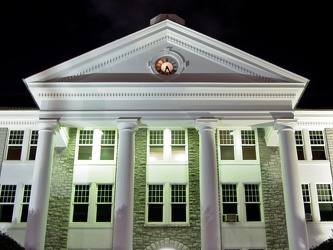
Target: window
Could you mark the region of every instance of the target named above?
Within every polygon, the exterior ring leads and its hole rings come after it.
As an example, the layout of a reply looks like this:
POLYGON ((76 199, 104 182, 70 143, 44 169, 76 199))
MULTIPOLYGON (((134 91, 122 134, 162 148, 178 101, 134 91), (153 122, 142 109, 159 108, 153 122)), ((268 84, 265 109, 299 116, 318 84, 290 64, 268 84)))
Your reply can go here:
POLYGON ((245 197, 246 215, 247 221, 261 221, 260 203, 259 186, 258 184, 246 184, 244 185, 245 191, 245 197))
POLYGON ((220 144, 221 160, 234 160, 235 158, 234 153, 235 149, 234 142, 234 134, 233 130, 221 130, 220 133, 220 144))
POLYGON ((303 184, 301 185, 302 189, 303 201, 304 205, 304 209, 305 213, 306 221, 312 221, 311 204, 311 198, 310 194, 309 185, 307 184, 303 184))
POLYGON ((148 156, 148 161, 152 162, 157 161, 168 161, 183 162, 187 160, 186 132, 186 130, 180 129, 163 129, 165 130, 159 129, 161 130, 149 130, 149 138, 148 143, 149 147, 148 156))
POLYGON ((256 130, 243 130, 235 129, 233 130, 219 130, 219 148, 220 160, 224 161, 227 160, 234 160, 238 161, 247 160, 254 161, 252 160, 257 160, 257 153, 256 130))
POLYGON ((73 212, 73 217, 72 221, 75 222, 87 222, 88 220, 89 197, 89 192, 90 186, 88 185, 75 185, 74 205, 73 212))
POLYGON ((174 222, 186 222, 186 205, 187 207, 186 200, 186 185, 171 185, 171 221, 174 222))
POLYGON ((300 131, 295 131, 295 140, 298 160, 327 160, 326 155, 325 142, 324 138, 323 131, 313 131, 304 130, 300 131))
POLYGON ((302 131, 295 131, 295 138, 297 154, 298 160, 305 160, 304 150, 304 146, 303 141, 302 131))
POLYGON ((9 136, 8 142, 7 155, 6 160, 19 160, 21 159, 21 155, 22 149, 23 144, 24 130, 11 130, 9 136))
POLYGON ((148 192, 148 222, 163 222, 163 185, 149 185, 148 192))
POLYGON ((113 130, 102 130, 101 141, 100 156, 100 160, 114 160, 114 158, 115 150, 114 152, 115 146, 115 131, 113 130))
POLYGON ((16 192, 16 185, 3 185, 1 186, 0 199, 0 222, 12 222, 13 213, 14 209, 14 205, 16 192))
POLYGON ((333 221, 333 206, 332 193, 331 184, 317 184, 317 191, 320 215, 321 219, 321 221, 333 221))
POLYGON ((111 222, 112 220, 113 191, 113 184, 100 184, 92 183, 91 185, 85 184, 74 185, 73 203, 72 222, 81 222, 94 223, 111 222))
POLYGON ((186 223, 188 220, 188 207, 187 186, 184 184, 171 184, 167 183, 163 185, 160 184, 148 185, 147 210, 147 223, 162 223, 167 224, 186 223))
POLYGON ((238 221, 238 213, 237 194, 237 185, 235 184, 222 184, 222 200, 223 220, 225 222, 234 222, 238 221))
POLYGON ((310 138, 310 142, 312 155, 312 159, 315 160, 326 160, 325 147, 324 139, 322 131, 309 131, 310 138))
POLYGON ((31 189, 31 185, 24 185, 24 190, 22 203, 21 218, 20 222, 27 222, 28 214, 29 203, 30 199, 31 189))
POLYGON ((241 133, 242 148, 242 152, 243 160, 256 160, 256 153, 255 144, 256 146, 255 138, 255 134, 253 130, 242 130, 241 133))
POLYGON ((96 222, 111 222, 112 208, 112 185, 108 184, 101 184, 96 186, 98 187, 97 203, 96 222))
POLYGON ((97 161, 102 160, 115 160, 115 152, 116 134, 115 130, 104 130, 97 129, 93 130, 79 130, 77 156, 77 160, 93 160, 97 161))
POLYGON ((31 131, 31 132, 29 148, 28 160, 35 160, 37 150, 38 136, 38 131, 35 130, 31 131))
POLYGON ((38 135, 38 131, 36 130, 11 130, 9 133, 7 147, 7 151, 6 160, 35 160, 36 153, 37 149, 38 135))

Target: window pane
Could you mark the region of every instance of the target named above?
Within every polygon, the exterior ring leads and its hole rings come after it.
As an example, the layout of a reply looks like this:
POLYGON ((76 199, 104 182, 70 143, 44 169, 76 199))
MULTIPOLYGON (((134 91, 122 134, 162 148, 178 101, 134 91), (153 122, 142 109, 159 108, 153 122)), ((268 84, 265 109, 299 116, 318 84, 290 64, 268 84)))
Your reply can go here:
POLYGON ((256 144, 255 143, 255 132, 252 130, 243 130, 241 131, 241 135, 242 145, 256 144))
POLYGON ((235 184, 222 184, 222 202, 233 202, 237 203, 237 185, 235 184))
POLYGON ((21 151, 22 147, 20 146, 10 146, 8 147, 7 156, 7 160, 20 160, 21 155, 21 151))
POLYGON ((186 222, 186 204, 172 204, 172 222, 186 222))
POLYGON ((19 221, 23 222, 27 222, 28 215, 28 211, 29 205, 27 204, 23 204, 22 207, 21 216, 21 220, 19 221))
POLYGON ((256 155, 255 146, 243 146, 242 149, 243 160, 256 160, 256 155))
POLYGON ((163 220, 163 204, 149 204, 148 207, 148 222, 162 222, 163 220))
POLYGON ((220 144, 225 144, 223 145, 230 144, 234 144, 234 139, 233 134, 234 134, 233 130, 221 130, 219 134, 220 136, 220 144))
POLYGON ((187 160, 186 159, 185 146, 172 146, 172 160, 183 161, 187 160))
POLYGON ((12 220, 12 218, 14 206, 13 204, 7 205, 2 204, 1 206, 0 204, 0 222, 11 222, 12 220))
POLYGON ((97 210, 96 221, 99 222, 111 222, 111 204, 98 204, 97 206, 97 210))
POLYGON ((100 159, 101 160, 114 160, 114 146, 101 146, 100 159))
POLYGON ((220 146, 221 161, 222 160, 234 160, 234 146, 220 146))
POLYGON ((260 204, 246 204, 246 213, 247 221, 261 221, 260 210, 260 204))
POLYGON ((88 204, 76 204, 74 205, 73 218, 73 222, 87 222, 88 218, 88 204))
POLYGON ((238 212, 237 207, 237 203, 224 203, 223 206, 223 214, 237 214, 238 212))
POLYGON ((94 131, 92 130, 81 130, 80 133, 79 140, 79 144, 93 144, 93 135, 94 131))
POLYGON ((158 144, 163 145, 163 130, 151 130, 150 133, 150 139, 149 143, 152 144, 158 144))
POLYGON ((185 144, 185 130, 172 130, 171 133, 171 144, 176 145, 180 145, 185 144))
POLYGON ((163 160, 163 146, 150 146, 150 152, 149 159, 150 161, 163 160))
POLYGON ((304 207, 305 213, 311 213, 311 208, 310 203, 304 203, 304 207))
POLYGON ((304 153, 303 146, 298 146, 296 147, 298 160, 304 160, 305 158, 304 157, 304 153))
POLYGON ((315 160, 326 160, 325 150, 324 146, 311 146, 312 154, 312 159, 315 160))
POLYGON ((92 158, 92 146, 79 146, 79 150, 78 157, 79 160, 91 160, 92 158))
POLYGON ((333 221, 333 204, 331 203, 319 203, 319 207, 320 211, 321 221, 333 221))
POLYGON ((30 146, 29 156, 28 159, 31 160, 35 160, 36 153, 37 149, 37 146, 30 146))

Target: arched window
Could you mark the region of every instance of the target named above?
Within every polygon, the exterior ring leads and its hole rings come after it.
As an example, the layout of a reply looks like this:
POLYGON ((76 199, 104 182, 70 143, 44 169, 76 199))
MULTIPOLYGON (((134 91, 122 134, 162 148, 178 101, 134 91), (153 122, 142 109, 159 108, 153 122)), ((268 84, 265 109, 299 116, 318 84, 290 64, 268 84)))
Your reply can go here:
POLYGON ((179 242, 172 240, 171 240, 168 238, 164 239, 157 242, 153 243, 144 250, 188 250, 189 248, 183 244, 179 242))

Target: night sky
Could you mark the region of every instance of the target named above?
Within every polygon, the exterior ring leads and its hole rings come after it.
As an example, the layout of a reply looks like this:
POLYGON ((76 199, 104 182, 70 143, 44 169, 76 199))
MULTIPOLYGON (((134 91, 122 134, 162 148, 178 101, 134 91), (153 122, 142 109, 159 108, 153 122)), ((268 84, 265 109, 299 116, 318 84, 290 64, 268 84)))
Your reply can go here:
POLYGON ((0 100, 0 107, 36 107, 22 80, 23 79, 106 44, 149 26, 150 19, 162 13, 169 13, 176 14, 185 20, 185 26, 214 38, 285 69, 309 79, 310 82, 298 106, 299 109, 333 109, 332 81, 330 77, 333 68, 332 55, 332 32, 333 16, 330 12, 329 1, 292 1, 282 0, 276 1, 250 0, 215 0, 195 1, 183 0, 171 1, 149 0, 131 1, 123 0, 119 1, 113 0, 67 0, 39 1, 29 0, 15 1, 10 0, 0 4, 0 39, 1 43, 0 60, 1 85, 0 100))

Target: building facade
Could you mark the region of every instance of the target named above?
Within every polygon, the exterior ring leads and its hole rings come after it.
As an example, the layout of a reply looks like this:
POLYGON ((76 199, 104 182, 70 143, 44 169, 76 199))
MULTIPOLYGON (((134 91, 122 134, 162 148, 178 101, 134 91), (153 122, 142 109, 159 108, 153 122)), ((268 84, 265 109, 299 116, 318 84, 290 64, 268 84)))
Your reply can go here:
POLYGON ((39 108, 31 110, 0 110, 0 229, 28 249, 123 249, 170 250, 201 249, 206 250, 307 249, 331 237, 333 225, 332 169, 333 163, 333 112, 325 110, 298 110, 297 105, 308 83, 307 79, 185 27, 183 20, 174 15, 160 15, 151 20, 151 26, 23 80, 39 108))

